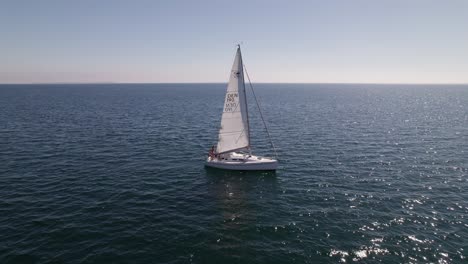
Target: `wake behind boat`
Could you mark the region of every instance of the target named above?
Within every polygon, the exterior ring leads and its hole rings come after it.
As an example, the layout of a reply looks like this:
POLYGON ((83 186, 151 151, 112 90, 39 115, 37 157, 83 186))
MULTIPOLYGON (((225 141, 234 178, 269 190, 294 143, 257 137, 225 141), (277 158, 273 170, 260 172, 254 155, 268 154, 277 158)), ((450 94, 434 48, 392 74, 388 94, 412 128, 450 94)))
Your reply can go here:
MULTIPOLYGON (((276 170, 278 163, 277 159, 266 157, 256 156, 251 153, 248 111, 244 75, 244 68, 241 53, 240 46, 238 46, 227 89, 221 121, 217 146, 211 148, 210 152, 205 165, 211 167, 230 170, 276 170)), ((256 102, 255 94, 252 88, 252 92, 256 102)), ((260 114, 263 121, 263 116, 260 110, 260 114)), ((267 128, 265 122, 264 123, 266 130, 267 128)))

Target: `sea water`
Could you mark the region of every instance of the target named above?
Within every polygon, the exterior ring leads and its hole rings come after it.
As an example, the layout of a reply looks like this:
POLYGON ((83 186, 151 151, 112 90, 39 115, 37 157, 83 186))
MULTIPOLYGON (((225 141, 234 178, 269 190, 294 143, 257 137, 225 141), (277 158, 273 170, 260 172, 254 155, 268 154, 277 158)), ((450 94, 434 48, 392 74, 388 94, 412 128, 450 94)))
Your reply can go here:
MULTIPOLYGON (((414 262, 467 263, 468 252, 468 86, 458 85, 282 84, 254 84, 271 135, 277 149, 280 165, 276 173, 233 172, 205 169, 204 164, 209 148, 216 144, 226 84, 46 84, 42 85, 0 85, 0 263, 323 263, 356 262, 409 263, 414 262)), ((248 93, 253 153, 261 155, 273 155, 254 101, 248 93)))

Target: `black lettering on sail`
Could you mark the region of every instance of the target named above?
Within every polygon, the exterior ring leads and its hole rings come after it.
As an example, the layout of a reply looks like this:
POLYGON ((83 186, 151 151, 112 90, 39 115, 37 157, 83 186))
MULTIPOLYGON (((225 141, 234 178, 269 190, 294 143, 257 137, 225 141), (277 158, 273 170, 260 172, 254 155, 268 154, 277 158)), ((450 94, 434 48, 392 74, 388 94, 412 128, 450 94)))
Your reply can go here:
POLYGON ((234 112, 237 108, 238 104, 236 103, 226 103, 225 106, 224 112, 234 112))
POLYGON ((225 105, 224 112, 233 112, 237 109, 238 103, 238 93, 228 93, 226 96, 226 100, 225 105))

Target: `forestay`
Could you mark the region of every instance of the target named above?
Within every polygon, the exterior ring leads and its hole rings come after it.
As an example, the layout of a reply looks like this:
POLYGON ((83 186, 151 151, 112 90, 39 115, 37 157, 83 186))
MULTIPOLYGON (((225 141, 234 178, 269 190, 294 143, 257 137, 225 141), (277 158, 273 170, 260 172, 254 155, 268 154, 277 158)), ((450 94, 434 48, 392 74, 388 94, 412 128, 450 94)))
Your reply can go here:
POLYGON ((238 48, 237 51, 231 72, 227 89, 219 133, 219 137, 217 147, 217 153, 224 153, 236 150, 244 149, 249 147, 249 128, 247 107, 242 59, 240 48, 238 48))

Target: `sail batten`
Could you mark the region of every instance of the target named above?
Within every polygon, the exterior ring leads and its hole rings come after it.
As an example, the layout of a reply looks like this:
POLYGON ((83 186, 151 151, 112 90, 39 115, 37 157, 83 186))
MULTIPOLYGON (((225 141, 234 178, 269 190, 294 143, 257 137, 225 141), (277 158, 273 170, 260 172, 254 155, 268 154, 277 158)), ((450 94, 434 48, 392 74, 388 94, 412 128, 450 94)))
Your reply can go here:
POLYGON ((219 135, 217 147, 217 153, 224 153, 250 147, 249 146, 250 142, 249 137, 249 129, 247 107, 245 92, 244 74, 240 49, 238 47, 230 75, 228 86, 226 92, 221 121, 221 127, 219 131, 219 135))

